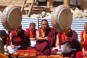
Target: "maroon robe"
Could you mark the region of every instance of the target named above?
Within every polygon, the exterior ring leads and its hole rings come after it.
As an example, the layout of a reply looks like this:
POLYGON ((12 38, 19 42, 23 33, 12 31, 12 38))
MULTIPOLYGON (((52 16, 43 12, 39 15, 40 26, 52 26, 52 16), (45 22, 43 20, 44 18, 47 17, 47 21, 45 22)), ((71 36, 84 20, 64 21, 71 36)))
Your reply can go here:
MULTIPOLYGON (((58 37, 59 41, 59 44, 57 45, 61 46, 61 37, 62 33, 57 32, 56 34, 59 38, 58 37)), ((56 50, 51 50, 51 55, 56 55, 58 51, 58 49, 54 49, 56 50)))
MULTIPOLYGON (((84 44, 82 44, 83 47, 86 52, 87 52, 87 33, 85 36, 85 39, 84 44)), ((76 53, 76 57, 79 58, 83 58, 84 56, 82 51, 80 51, 76 53)), ((84 39, 83 36, 85 31, 82 31, 81 34, 81 39, 84 39)))
MULTIPOLYGON (((27 27, 26 32, 28 37, 30 38, 30 29, 28 28, 27 27)), ((28 46, 27 50, 34 49, 32 50, 36 50, 35 47, 28 46)), ((36 28, 33 33, 33 38, 36 38, 36 28)), ((31 43, 30 42, 30 44, 31 44, 31 43)))
MULTIPOLYGON (((37 51, 37 55, 50 55, 50 50, 51 52, 50 48, 54 46, 55 46, 55 42, 56 34, 55 30, 51 28, 50 28, 46 30, 45 38, 46 37, 49 39, 47 40, 37 40, 36 45, 36 47, 35 47, 37 51)), ((39 31, 40 37, 42 37, 42 33, 41 29, 37 30, 39 31)))
MULTIPOLYGON (((28 28, 27 27, 26 32, 30 39, 30 29, 28 28)), ((36 28, 33 33, 33 38, 36 38, 36 28)))
POLYGON ((6 35, 4 39, 3 37, 3 41, 4 45, 7 45, 5 46, 9 45, 9 39, 8 34, 7 37, 6 35))
MULTIPOLYGON (((74 57, 76 52, 81 50, 81 48, 80 44, 78 40, 77 33, 75 31, 71 30, 69 36, 68 34, 68 38, 66 38, 63 42, 60 38, 59 40, 61 41, 61 45, 65 44, 66 42, 70 43, 71 48, 76 49, 76 51, 73 51, 69 53, 64 54, 63 52, 63 56, 70 57, 74 57)), ((53 53, 59 51, 57 50, 53 52, 53 53)), ((63 36, 63 33, 62 34, 63 36)), ((57 53, 55 53, 55 54, 56 54, 57 53)))
MULTIPOLYGON (((28 38, 28 36, 27 36, 25 31, 23 30, 21 30, 21 32, 17 34, 15 30, 11 32, 12 36, 12 44, 16 46, 20 45, 21 47, 25 47, 28 48, 26 47, 30 45, 30 40, 28 38)), ((24 49, 25 49, 25 48, 24 48, 24 49)))

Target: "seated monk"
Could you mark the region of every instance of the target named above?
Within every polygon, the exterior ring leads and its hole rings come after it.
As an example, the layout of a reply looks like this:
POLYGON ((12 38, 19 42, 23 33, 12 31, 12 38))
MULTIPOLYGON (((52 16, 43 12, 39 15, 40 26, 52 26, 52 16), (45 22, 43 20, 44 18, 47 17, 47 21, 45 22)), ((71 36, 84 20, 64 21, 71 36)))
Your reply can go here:
POLYGON ((54 46, 55 46, 55 41, 56 35, 54 34, 56 34, 54 29, 49 27, 48 22, 46 19, 43 19, 41 22, 41 28, 39 28, 36 32, 36 38, 37 42, 36 40, 36 46, 35 47, 37 51, 37 55, 41 56, 42 55, 50 55, 51 48, 50 50, 50 48, 54 46))
POLYGON ((61 54, 61 39, 62 35, 61 37, 62 33, 63 32, 57 32, 56 36, 56 40, 55 47, 54 46, 51 50, 51 55, 56 55, 58 50, 59 51, 60 51, 61 54))
POLYGON ((10 54, 11 54, 17 51, 17 49, 24 50, 28 48, 26 47, 30 45, 30 40, 28 38, 28 36, 27 36, 25 31, 23 30, 21 24, 16 30, 12 31, 11 30, 10 37, 10 42, 11 42, 9 47, 8 45, 8 50, 10 54))
POLYGON ((7 34, 5 30, 0 30, 0 52, 3 53, 4 53, 4 45, 8 46, 9 41, 8 38, 7 34))
POLYGON ((34 48, 36 44, 36 32, 35 25, 36 27, 35 23, 30 23, 29 29, 28 27, 26 30, 26 32, 29 37, 30 41, 30 47, 34 48))
POLYGON ((8 35, 5 30, 0 30, 2 40, 3 40, 4 45, 7 45, 5 46, 9 45, 9 39, 8 35))
MULTIPOLYGON (((78 40, 77 33, 73 30, 71 30, 70 28, 61 34, 61 38, 57 37, 56 42, 56 47, 59 47, 59 43, 61 43, 61 44, 60 48, 64 57, 73 57, 71 58, 75 57, 75 53, 80 50, 81 50, 81 48, 80 44, 78 40)), ((55 55, 56 53, 57 55, 59 51, 60 53, 60 51, 56 49, 55 55)), ((55 50, 54 49, 54 51, 55 51, 55 50)))
POLYGON ((84 29, 81 33, 81 39, 82 51, 77 52, 76 57, 77 58, 84 58, 82 57, 87 56, 87 22, 85 23, 84 24, 84 29))

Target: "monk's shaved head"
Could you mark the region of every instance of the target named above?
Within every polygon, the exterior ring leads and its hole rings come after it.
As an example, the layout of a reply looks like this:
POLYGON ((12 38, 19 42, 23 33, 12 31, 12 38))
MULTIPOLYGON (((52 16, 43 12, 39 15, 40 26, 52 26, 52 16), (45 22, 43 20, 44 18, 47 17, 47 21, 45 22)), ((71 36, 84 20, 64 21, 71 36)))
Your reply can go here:
POLYGON ((46 22, 48 25, 48 21, 45 19, 44 19, 40 22, 43 23, 41 22, 46 22))
POLYGON ((85 22, 84 25, 84 29, 87 33, 87 22, 85 22))
POLYGON ((41 27, 44 31, 45 30, 49 27, 48 25, 48 21, 45 19, 44 18, 41 22, 41 27))
POLYGON ((34 32, 36 30, 35 27, 36 26, 35 23, 31 22, 30 25, 29 29, 30 27, 30 31, 34 32))
POLYGON ((16 30, 17 33, 20 33, 22 29, 22 23, 16 30))
POLYGON ((35 27, 37 25, 35 23, 31 22, 30 24, 30 28, 31 26, 35 27))
POLYGON ((87 22, 86 23, 85 21, 84 26, 87 26, 87 22))

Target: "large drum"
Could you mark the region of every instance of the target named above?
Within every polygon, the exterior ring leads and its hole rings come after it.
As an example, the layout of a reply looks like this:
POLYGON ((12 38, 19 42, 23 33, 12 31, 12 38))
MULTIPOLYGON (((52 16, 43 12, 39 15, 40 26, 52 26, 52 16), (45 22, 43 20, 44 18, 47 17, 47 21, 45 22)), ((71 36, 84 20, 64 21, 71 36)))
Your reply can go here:
POLYGON ((52 19, 51 21, 52 25, 57 32, 65 31, 65 30, 69 29, 72 23, 72 14, 69 8, 63 5, 61 5, 57 7, 53 10, 52 16, 51 20, 52 19))
POLYGON ((5 8, 2 15, 2 19, 1 19, 3 27, 7 30, 13 30, 19 27, 20 24, 21 26, 22 17, 22 13, 20 9, 18 8, 20 7, 14 6, 9 6, 5 8))

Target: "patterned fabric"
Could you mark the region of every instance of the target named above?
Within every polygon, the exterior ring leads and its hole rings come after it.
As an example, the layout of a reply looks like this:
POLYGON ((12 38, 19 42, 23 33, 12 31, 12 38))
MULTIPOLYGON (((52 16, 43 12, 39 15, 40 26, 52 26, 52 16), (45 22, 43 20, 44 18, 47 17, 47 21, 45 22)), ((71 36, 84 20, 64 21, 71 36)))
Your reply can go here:
POLYGON ((29 28, 28 29, 27 27, 26 32, 30 39, 31 38, 36 38, 36 28, 34 32, 31 32, 29 28))
POLYGON ((44 32, 41 28, 42 33, 42 37, 45 37, 45 33, 47 32, 44 32))
POLYGON ((33 34, 30 30, 30 35, 29 33, 30 38, 33 38, 33 34))
POLYGON ((86 40, 86 32, 84 30, 83 34, 83 38, 82 41, 83 39, 82 43, 83 45, 86 40))
POLYGON ((62 35, 62 41, 64 41, 67 37, 64 32, 62 35))

